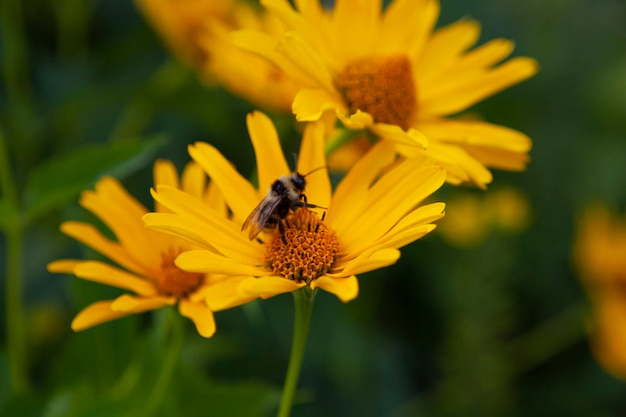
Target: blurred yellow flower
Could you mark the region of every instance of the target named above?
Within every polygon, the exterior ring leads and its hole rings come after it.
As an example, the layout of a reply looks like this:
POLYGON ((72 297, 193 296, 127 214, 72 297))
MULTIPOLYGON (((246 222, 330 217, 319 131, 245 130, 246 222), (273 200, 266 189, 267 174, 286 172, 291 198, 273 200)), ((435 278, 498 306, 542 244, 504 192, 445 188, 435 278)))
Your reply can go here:
POLYGON ((232 15, 236 0, 136 0, 137 7, 150 21, 163 38, 168 47, 184 62, 193 67, 201 66, 207 57, 205 53, 199 46, 199 37, 208 30, 210 25, 217 22, 232 23, 232 15))
POLYGON ((357 274, 394 264, 400 256, 399 248, 420 238, 436 227, 432 223, 443 216, 444 203, 419 206, 422 201, 440 187, 445 179, 445 172, 421 156, 397 161, 393 147, 385 142, 379 143, 350 170, 332 194, 324 151, 324 124, 320 122, 307 125, 304 133, 298 161, 298 172, 303 173, 322 168, 307 176, 305 193, 308 202, 328 209, 295 208, 273 231, 259 235, 260 239, 249 240, 248 233, 241 230, 242 223, 262 199, 273 182, 291 172, 284 157, 276 130, 267 116, 257 112, 249 115, 247 121, 257 160, 259 185, 258 190, 236 171, 228 161, 210 144, 197 143, 189 148, 190 155, 205 171, 222 192, 232 215, 232 219, 209 208, 200 201, 172 187, 158 186, 153 195, 155 199, 170 209, 174 214, 151 213, 143 217, 149 228, 182 237, 205 249, 182 253, 175 262, 182 270, 232 275, 228 284, 208 291, 207 304, 218 309, 230 296, 266 298, 308 286, 312 289, 319 288, 334 294, 345 303, 358 295, 357 274))
POLYGON ((446 218, 439 223, 438 233, 448 242, 458 247, 469 248, 482 243, 490 231, 495 229, 507 233, 518 233, 525 229, 529 226, 531 219, 530 205, 526 197, 517 189, 510 187, 499 187, 490 190, 488 194, 478 194, 468 191, 455 191, 447 201, 448 208, 446 218))
POLYGON ((282 33, 285 27, 276 19, 264 13, 261 9, 241 0, 136 0, 139 8, 150 21, 164 39, 170 49, 183 61, 196 70, 202 80, 210 84, 217 83, 231 92, 261 107, 276 111, 289 112, 296 92, 301 88, 300 83, 290 77, 286 77, 276 66, 257 56, 234 45, 230 38, 230 31, 237 29, 248 29, 263 30, 272 33, 282 33))
POLYGON ((325 11, 318 0, 296 0, 296 10, 285 0, 261 0, 270 13, 283 21, 289 30, 280 35, 249 30, 238 31, 234 36, 236 43, 263 56, 281 68, 288 76, 305 84, 293 101, 293 111, 299 121, 314 121, 330 110, 350 129, 368 129, 381 138, 394 141, 402 153, 408 156, 423 152, 448 171, 448 181, 452 183, 470 182, 484 188, 493 178, 487 167, 522 171, 527 163, 532 141, 521 132, 477 120, 452 119, 447 117, 465 110, 472 105, 535 74, 537 70, 537 61, 523 56, 500 62, 512 53, 514 46, 510 40, 496 39, 469 51, 479 38, 480 24, 466 19, 434 31, 439 12, 439 2, 434 0, 393 0, 382 13, 382 0, 337 0, 332 11, 325 11))
MULTIPOLYGON (((212 311, 205 303, 204 295, 211 286, 220 282, 221 276, 186 272, 175 266, 174 261, 179 254, 197 247, 181 239, 146 229, 141 217, 149 211, 130 195, 115 179, 107 177, 100 180, 93 191, 84 191, 80 199, 80 204, 99 218, 115 235, 116 241, 108 239, 91 224, 73 221, 64 222, 60 227, 63 232, 115 262, 118 266, 97 260, 60 260, 52 262, 48 265, 49 272, 73 274, 79 278, 130 291, 135 295, 123 294, 113 300, 95 302, 84 309, 73 320, 71 329, 78 331, 121 317, 177 304, 180 314, 191 319, 200 335, 210 338, 216 330, 212 311)), ((154 164, 154 183, 165 184, 193 195, 215 210, 226 213, 225 203, 217 188, 213 184, 207 185, 206 175, 196 163, 189 163, 180 179, 173 164, 162 159, 154 164)), ((157 204, 157 210, 166 211, 163 207, 157 204)))
POLYGON ((587 209, 579 219, 574 252, 575 260, 580 273, 580 277, 587 291, 593 306, 593 317, 591 321, 592 346, 598 362, 610 373, 622 379, 626 379, 626 218, 620 218, 611 213, 607 208, 599 205, 587 209))

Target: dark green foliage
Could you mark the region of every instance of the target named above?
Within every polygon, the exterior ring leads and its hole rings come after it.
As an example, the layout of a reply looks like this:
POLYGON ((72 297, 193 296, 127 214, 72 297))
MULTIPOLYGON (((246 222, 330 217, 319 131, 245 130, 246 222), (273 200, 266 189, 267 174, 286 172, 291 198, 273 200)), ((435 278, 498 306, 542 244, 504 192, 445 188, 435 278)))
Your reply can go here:
MULTIPOLYGON (((294 417, 537 416, 622 416, 626 407, 626 384, 608 375, 593 361, 583 326, 588 304, 571 259, 576 217, 589 201, 601 200, 622 211, 626 205, 626 43, 624 35, 626 3, 616 0, 549 2, 534 0, 522 2, 443 0, 441 26, 467 15, 482 22, 481 42, 499 37, 516 40, 515 54, 536 57, 542 68, 536 77, 484 101, 471 110, 488 121, 521 130, 533 139, 532 161, 525 173, 494 172, 494 185, 514 185, 529 198, 533 222, 527 230, 512 236, 493 229, 479 247, 454 249, 435 233, 404 249, 397 265, 360 276, 360 296, 346 306, 323 292, 316 299, 294 417)), ((25 332, 30 342, 27 353, 31 390, 16 396, 10 391, 5 329, 5 234, 0 235, 1 334, 0 339, 0 416, 83 417, 139 416, 166 357, 167 338, 160 334, 161 312, 129 317, 76 334, 70 330, 71 317, 93 301, 114 298, 118 292, 99 285, 47 273, 45 264, 61 257, 80 257, 58 229, 59 222, 86 216, 75 206, 80 192, 105 175, 115 176, 147 207, 153 162, 157 157, 171 158, 180 169, 188 162, 186 145, 201 140, 215 144, 246 176, 254 171, 253 153, 245 129, 245 114, 254 107, 218 88, 201 84, 190 70, 175 62, 129 1, 0 0, 0 129, 6 141, 18 200, 16 205, 0 188, 0 229, 7 230, 18 223, 26 228, 25 332), (44 324, 34 326, 35 311, 49 306, 44 324)), ((288 359, 293 312, 291 296, 287 295, 216 314, 218 331, 212 339, 201 339, 186 319, 181 319, 186 333, 179 366, 156 417, 270 416, 275 412, 288 359)), ((298 132, 292 118, 274 114, 287 155, 298 149, 298 132)), ((444 202, 455 194, 453 187, 445 187, 436 198, 444 202)))

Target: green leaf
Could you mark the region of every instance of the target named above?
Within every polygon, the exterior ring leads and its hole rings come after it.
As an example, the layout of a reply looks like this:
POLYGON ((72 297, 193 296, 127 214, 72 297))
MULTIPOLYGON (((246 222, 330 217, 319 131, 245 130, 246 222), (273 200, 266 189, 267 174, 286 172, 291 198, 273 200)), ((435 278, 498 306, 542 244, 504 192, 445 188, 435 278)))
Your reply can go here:
POLYGON ((108 175, 120 178, 144 166, 153 158, 156 151, 166 143, 164 136, 157 136, 147 139, 110 143, 104 145, 85 147, 69 154, 53 157, 37 168, 32 172, 27 183, 25 194, 26 208, 25 212, 27 220, 31 221, 35 218, 60 207, 75 199, 80 192, 91 187, 99 178, 108 175))
POLYGON ((262 417, 271 415, 277 408, 280 397, 280 389, 267 383, 250 381, 234 382, 209 381, 200 375, 192 372, 182 373, 179 388, 179 401, 176 408, 177 414, 189 417, 219 416, 262 417))
POLYGON ((14 224, 18 221, 18 214, 14 206, 6 199, 0 198, 0 230, 7 230, 14 224))

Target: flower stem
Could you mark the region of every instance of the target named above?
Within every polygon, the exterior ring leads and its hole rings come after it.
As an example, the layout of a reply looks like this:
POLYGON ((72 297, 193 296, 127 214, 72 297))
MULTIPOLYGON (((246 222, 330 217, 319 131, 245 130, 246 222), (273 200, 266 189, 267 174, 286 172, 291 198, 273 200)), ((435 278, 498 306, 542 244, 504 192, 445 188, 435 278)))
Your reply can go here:
POLYGON ((164 325, 163 340, 169 341, 168 350, 162 366, 161 371, 145 404, 142 409, 141 417, 149 417, 155 415, 161 405, 166 392, 170 385, 179 360, 183 345, 184 339, 184 330, 183 323, 175 308, 170 307, 164 325))
POLYGON ((518 375, 523 373, 561 352, 571 347, 585 337, 586 333, 583 319, 587 308, 584 304, 575 303, 558 314, 510 342, 510 350, 512 357, 516 358, 515 363, 514 373, 518 375))
POLYGON ((19 214, 19 200, 11 170, 11 166, 8 159, 8 146, 0 128, 0 185, 2 192, 2 200, 9 206, 11 218, 6 223, 6 315, 7 347, 10 366, 10 382, 13 393, 22 394, 29 390, 29 384, 27 376, 27 366, 24 327, 23 302, 23 272, 22 268, 23 252, 23 228, 19 214))
POLYGON ((337 131, 337 133, 326 142, 325 151, 327 156, 331 154, 342 146, 347 143, 351 140, 355 138, 360 136, 367 135, 367 132, 362 130, 357 130, 342 128, 337 131))
POLYGON ((315 293, 307 285, 300 290, 293 292, 295 313, 294 322, 294 330, 290 357, 278 413, 278 417, 288 417, 291 411, 301 369, 304 355, 315 293))

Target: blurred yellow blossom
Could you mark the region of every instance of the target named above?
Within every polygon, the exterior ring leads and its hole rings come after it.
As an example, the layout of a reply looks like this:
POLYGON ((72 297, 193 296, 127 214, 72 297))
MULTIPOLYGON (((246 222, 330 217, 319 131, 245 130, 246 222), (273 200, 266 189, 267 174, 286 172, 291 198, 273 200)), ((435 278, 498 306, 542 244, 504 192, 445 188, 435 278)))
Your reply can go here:
POLYGON ((439 223, 438 233, 448 242, 459 247, 473 247, 482 243, 492 230, 496 230, 506 233, 519 233, 529 226, 531 219, 530 205, 527 199, 518 189, 511 187, 498 187, 489 190, 486 194, 478 194, 474 192, 455 190, 447 201, 448 208, 446 218, 439 223))
POLYGON ((325 10, 318 0, 297 0, 294 9, 287 0, 261 0, 268 12, 283 21, 289 30, 281 34, 248 30, 240 30, 234 35, 238 45, 260 54, 281 68, 288 76, 305 84, 298 92, 293 103, 293 111, 299 121, 319 120, 326 112, 333 112, 349 129, 368 129, 380 138, 393 141, 401 152, 407 156, 423 153, 448 171, 448 181, 455 184, 467 182, 483 187, 493 179, 488 167, 511 170, 523 170, 527 164, 531 141, 525 134, 506 127, 480 121, 449 117, 498 92, 530 77, 538 71, 537 62, 531 58, 519 57, 502 62, 514 49, 513 41, 496 39, 470 50, 479 38, 480 24, 467 18, 434 31, 439 12, 439 2, 435 0, 394 0, 382 11, 382 0, 337 0, 332 11, 325 10))
POLYGON ((610 373, 622 379, 626 379, 626 217, 619 217, 601 205, 595 205, 585 210, 578 220, 577 234, 574 251, 574 257, 583 283, 592 303, 593 311, 590 323, 591 343, 598 362, 610 373))
POLYGON ((289 112, 295 95, 301 84, 292 78, 285 76, 279 68, 254 54, 233 45, 230 38, 231 31, 237 29, 248 29, 263 30, 273 33, 282 33, 284 26, 276 19, 266 14, 259 8, 243 0, 136 0, 138 7, 150 21, 172 51, 197 72, 202 80, 210 84, 216 83, 233 93, 261 107, 276 111, 289 112))

